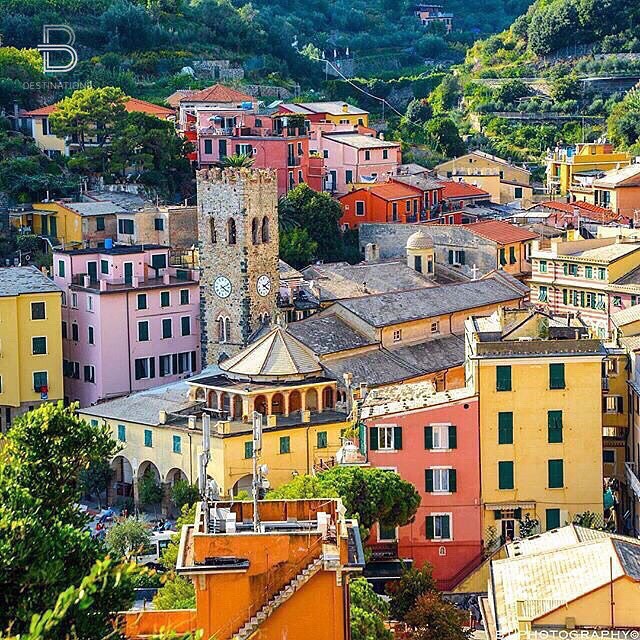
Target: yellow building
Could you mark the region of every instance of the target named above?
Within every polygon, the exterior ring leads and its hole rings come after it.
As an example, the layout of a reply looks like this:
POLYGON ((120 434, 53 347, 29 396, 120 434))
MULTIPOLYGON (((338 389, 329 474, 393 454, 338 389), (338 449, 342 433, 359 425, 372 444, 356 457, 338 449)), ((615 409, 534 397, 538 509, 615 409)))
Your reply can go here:
POLYGON ((481 151, 477 150, 445 162, 435 167, 435 171, 439 177, 447 179, 460 179, 489 193, 493 202, 503 204, 520 201, 522 207, 530 206, 533 202, 533 189, 530 184, 531 180, 531 172, 503 159, 481 151))
POLYGON ((180 479, 195 483, 198 475, 198 457, 202 450, 202 415, 208 415, 211 423, 211 458, 207 471, 223 495, 250 489, 252 475, 252 415, 255 410, 263 415, 263 435, 259 463, 268 467, 266 478, 272 487, 277 487, 298 475, 312 473, 314 469, 334 464, 343 433, 350 425, 344 406, 337 402, 336 382, 325 377, 316 357, 310 350, 279 326, 235 356, 222 363, 220 373, 198 376, 188 381, 149 390, 80 410, 87 420, 105 421, 123 447, 112 463, 115 474, 111 499, 130 494, 137 500, 137 479, 150 472, 167 488, 180 479))
POLYGON ((568 526, 507 545, 507 558, 492 561, 487 596, 481 598, 480 603, 488 639, 493 640, 508 638, 516 640, 554 636, 599 638, 622 637, 638 626, 638 610, 640 606, 640 591, 639 587, 640 543, 637 539, 574 526, 568 526))
POLYGON ((338 101, 330 102, 290 103, 280 104, 279 113, 291 113, 305 116, 313 123, 331 123, 339 125, 368 126, 369 112, 347 103, 338 101))
POLYGON ((542 531, 558 527, 571 520, 575 514, 589 511, 603 515, 601 379, 602 362, 606 354, 600 341, 586 338, 587 329, 580 321, 519 310, 496 313, 489 317, 472 317, 466 321, 467 383, 474 387, 480 398, 481 498, 484 510, 484 531, 488 538, 499 536, 505 541, 519 535, 516 523, 526 515, 538 520, 542 531))
POLYGON ((25 267, 6 267, 0 269, 0 424, 1 431, 6 431, 15 417, 37 406, 46 400, 55 401, 63 399, 61 312, 62 292, 42 273, 33 266, 25 267))
POLYGON ((595 170, 606 171, 631 164, 631 156, 625 152, 615 152, 611 143, 601 142, 583 143, 563 149, 557 149, 547 157, 547 186, 551 194, 566 195, 570 190, 580 189, 583 185, 583 180, 579 180, 580 174, 587 177, 595 170))

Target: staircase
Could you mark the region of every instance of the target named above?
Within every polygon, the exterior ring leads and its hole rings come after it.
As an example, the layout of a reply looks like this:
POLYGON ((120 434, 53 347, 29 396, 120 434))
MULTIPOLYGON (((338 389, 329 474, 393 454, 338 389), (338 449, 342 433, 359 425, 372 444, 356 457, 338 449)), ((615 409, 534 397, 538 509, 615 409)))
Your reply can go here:
POLYGON ((309 564, 294 578, 277 593, 253 616, 236 632, 232 636, 232 640, 247 640, 268 617, 281 605, 293 596, 292 595, 309 581, 322 567, 322 557, 318 557, 309 564))

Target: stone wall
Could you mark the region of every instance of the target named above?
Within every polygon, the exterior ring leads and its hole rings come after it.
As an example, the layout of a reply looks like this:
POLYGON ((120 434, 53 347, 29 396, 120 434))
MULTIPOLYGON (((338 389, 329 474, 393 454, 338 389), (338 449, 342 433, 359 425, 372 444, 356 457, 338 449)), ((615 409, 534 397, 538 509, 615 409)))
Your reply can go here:
POLYGON ((263 318, 271 319, 276 310, 276 296, 278 285, 278 239, 277 184, 275 171, 269 170, 210 168, 197 171, 198 195, 198 241, 201 272, 201 317, 203 362, 216 365, 221 359, 233 355, 248 344, 249 339, 260 326, 263 318), (258 222, 258 228, 262 230, 262 221, 266 218, 268 225, 268 242, 253 243, 252 228, 254 217, 258 222), (214 281, 221 276, 230 279, 232 290, 228 297, 222 298, 215 294, 214 281), (220 342, 218 318, 222 316, 230 319, 230 335, 228 341, 220 342), (257 281, 262 274, 269 277, 271 285, 268 295, 262 297, 257 290, 257 281), (235 223, 236 243, 229 243, 228 230, 231 220, 235 223))
POLYGON ((364 223, 359 226, 359 242, 362 252, 368 243, 376 244, 380 260, 395 258, 406 259, 406 244, 409 237, 419 229, 434 240, 436 256, 436 264, 447 265, 449 250, 465 250, 465 265, 456 268, 471 278, 474 264, 478 270, 477 278, 495 269, 497 264, 497 247, 495 243, 467 230, 464 225, 437 225, 389 223, 374 224, 364 223))
POLYGON ((198 243, 198 211, 196 206, 190 206, 186 207, 167 207, 169 242, 170 246, 174 249, 179 250, 187 249, 198 243))

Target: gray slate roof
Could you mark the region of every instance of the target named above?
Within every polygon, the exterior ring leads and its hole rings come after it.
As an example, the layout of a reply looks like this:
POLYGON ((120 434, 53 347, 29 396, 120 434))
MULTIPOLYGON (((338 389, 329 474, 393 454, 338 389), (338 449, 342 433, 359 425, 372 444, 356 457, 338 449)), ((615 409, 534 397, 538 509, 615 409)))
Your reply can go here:
POLYGON ((66 207, 74 211, 82 216, 100 216, 127 212, 128 211, 119 205, 109 201, 94 201, 92 202, 81 202, 61 203, 66 207))
POLYGON ((525 295, 508 283, 505 278, 492 276, 484 279, 465 283, 448 285, 432 288, 425 288, 344 300, 337 303, 374 327, 382 327, 456 312, 515 299, 525 295))
POLYGON ((392 353, 410 365, 420 369, 425 373, 430 373, 463 365, 465 353, 464 338, 457 336, 449 336, 442 338, 428 341, 404 347, 393 349, 392 353))
POLYGON ((404 175, 396 175, 393 179, 399 182, 409 185, 417 187, 426 191, 435 189, 444 188, 443 182, 424 174, 415 174, 406 176, 404 175))
POLYGON ((307 281, 313 280, 320 290, 320 300, 326 302, 375 294, 393 292, 401 290, 435 286, 433 282, 407 265, 404 261, 394 261, 392 262, 362 263, 352 265, 345 262, 312 265, 303 269, 303 275, 307 281))
POLYGON ((623 569, 626 575, 637 581, 640 581, 640 547, 636 544, 629 542, 625 540, 612 538, 612 543, 617 553, 623 569))
POLYGON ((287 331, 319 355, 324 355, 376 344, 376 340, 371 340, 348 325, 335 315, 331 314, 326 316, 312 315, 307 319, 288 325, 287 331))
POLYGON ((0 297, 14 296, 35 293, 40 293, 57 292, 61 291, 51 280, 34 266, 28 266, 24 267, 0 267, 0 297))

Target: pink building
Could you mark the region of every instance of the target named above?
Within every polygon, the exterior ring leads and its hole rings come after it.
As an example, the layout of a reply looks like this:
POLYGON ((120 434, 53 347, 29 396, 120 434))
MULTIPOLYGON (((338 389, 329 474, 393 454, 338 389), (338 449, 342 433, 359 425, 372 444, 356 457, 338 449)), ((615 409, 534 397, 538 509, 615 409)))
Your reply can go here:
POLYGON ((62 325, 65 398, 86 407, 99 401, 179 380, 201 370, 198 272, 168 266, 168 248, 158 245, 147 245, 53 251, 54 282, 63 289, 62 325))
POLYGON ((384 182, 394 175, 401 160, 400 143, 383 140, 371 135, 357 132, 353 130, 318 134, 312 144, 312 151, 316 151, 324 159, 325 173, 325 190, 341 194, 347 193, 353 184, 369 184, 377 182, 384 182))
POLYGON ((322 189, 321 170, 311 167, 311 160, 309 156, 309 135, 306 121, 299 117, 294 123, 289 116, 276 117, 264 116, 249 112, 235 113, 228 112, 198 111, 197 135, 198 165, 203 166, 217 164, 227 156, 245 154, 253 158, 253 168, 271 168, 277 172, 278 195, 284 195, 300 183, 306 183, 317 191, 322 189))
POLYGON ((440 589, 450 589, 481 563, 483 550, 480 498, 480 465, 478 397, 466 388, 437 392, 430 381, 380 388, 370 392, 363 405, 362 416, 367 427, 368 462, 373 466, 397 472, 419 490, 422 500, 414 522, 397 530, 380 528, 371 535, 373 557, 412 559, 415 567, 422 567, 426 561, 431 564, 440 589))

